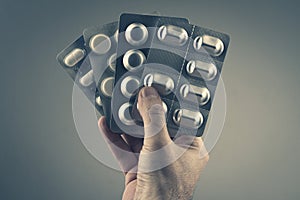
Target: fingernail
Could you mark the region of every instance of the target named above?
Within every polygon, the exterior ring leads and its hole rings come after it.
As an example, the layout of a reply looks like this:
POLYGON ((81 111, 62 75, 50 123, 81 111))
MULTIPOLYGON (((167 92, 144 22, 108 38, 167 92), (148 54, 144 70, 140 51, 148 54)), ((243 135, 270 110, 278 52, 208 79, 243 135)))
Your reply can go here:
POLYGON ((142 92, 142 97, 157 96, 158 96, 158 94, 156 90, 154 88, 150 87, 145 87, 142 92))

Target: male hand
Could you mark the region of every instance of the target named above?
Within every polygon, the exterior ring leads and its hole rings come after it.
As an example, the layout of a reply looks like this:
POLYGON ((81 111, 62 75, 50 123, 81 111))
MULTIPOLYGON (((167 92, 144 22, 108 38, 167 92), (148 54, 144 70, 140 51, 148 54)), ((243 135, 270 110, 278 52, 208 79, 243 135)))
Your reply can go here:
POLYGON ((201 138, 192 136, 184 135, 180 136, 173 141, 170 137, 166 125, 166 121, 161 99, 155 89, 151 87, 146 87, 140 90, 138 97, 139 111, 143 119, 144 125, 144 139, 133 137, 127 134, 120 135, 111 132, 106 125, 104 117, 100 118, 99 123, 99 127, 111 150, 118 161, 125 175, 125 189, 123 195, 123 200, 138 200, 142 199, 161 200, 175 199, 184 200, 192 199, 194 189, 201 173, 208 161, 209 157, 201 138))

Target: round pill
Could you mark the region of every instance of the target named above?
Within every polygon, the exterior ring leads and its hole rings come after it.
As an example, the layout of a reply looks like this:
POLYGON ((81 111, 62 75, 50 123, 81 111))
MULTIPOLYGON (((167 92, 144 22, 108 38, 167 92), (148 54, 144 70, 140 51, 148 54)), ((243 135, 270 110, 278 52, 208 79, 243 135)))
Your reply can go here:
POLYGON ((131 105, 129 102, 125 103, 119 108, 119 110, 118 115, 120 120, 122 120, 120 121, 126 125, 134 125, 135 123, 131 116, 130 111, 131 106, 132 108, 132 103, 131 105))
POLYGON ((133 49, 126 52, 123 57, 123 63, 124 67, 128 70, 131 70, 140 66, 145 62, 145 56, 143 52, 139 50, 135 50, 133 49))
POLYGON ((108 52, 110 50, 111 46, 111 41, 109 37, 103 34, 98 34, 94 36, 90 39, 89 45, 92 51, 97 54, 104 54, 108 52))
POLYGON ((83 59, 85 55, 85 51, 81 49, 77 48, 75 49, 74 49, 69 53, 66 55, 63 61, 66 66, 69 67, 73 67, 83 59))
POLYGON ((115 53, 111 55, 108 60, 107 63, 111 70, 112 71, 114 72, 116 67, 116 58, 117 54, 115 53))
POLYGON ((101 82, 100 89, 103 94, 108 97, 111 97, 112 96, 114 81, 114 77, 108 77, 106 78, 101 82))
POLYGON ((121 91, 124 96, 128 98, 131 98, 131 96, 135 95, 137 91, 138 87, 139 89, 139 84, 140 82, 138 78, 134 76, 129 76, 125 77, 122 81, 121 86, 121 91))
POLYGON ((139 23, 131 23, 126 29, 125 33, 125 37, 128 43, 134 46, 138 46, 142 45, 147 41, 148 37, 148 31, 146 27, 143 24, 139 23))

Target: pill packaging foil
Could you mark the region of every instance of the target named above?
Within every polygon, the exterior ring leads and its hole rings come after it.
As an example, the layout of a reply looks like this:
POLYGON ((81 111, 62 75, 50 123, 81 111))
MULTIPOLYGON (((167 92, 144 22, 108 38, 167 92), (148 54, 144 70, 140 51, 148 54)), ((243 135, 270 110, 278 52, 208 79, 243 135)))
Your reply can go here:
MULTIPOLYGON (((161 18, 156 26, 158 27, 156 37, 153 39, 151 49, 148 56, 147 62, 163 64, 179 72, 178 80, 176 80, 173 99, 169 114, 167 118, 167 122, 169 131, 172 136, 183 134, 187 134, 201 136, 204 132, 213 100, 215 95, 216 88, 220 75, 228 47, 230 39, 228 35, 208 29, 193 25, 190 25, 186 27, 182 26, 178 29, 178 26, 174 26, 161 18), (173 40, 168 39, 169 31, 171 36, 174 32, 181 36, 180 42, 176 44, 173 40), (182 57, 180 63, 182 63, 180 70, 175 66, 174 59, 178 57, 182 57), (184 40, 186 33, 188 36, 189 40, 184 40)), ((150 68, 144 71, 145 74, 158 74, 159 70, 155 71, 150 68)), ((169 68, 165 67, 160 69, 162 71, 169 68)), ((166 70, 166 74, 170 74, 170 70, 166 70)))
POLYGON ((83 34, 86 46, 88 58, 92 68, 95 82, 97 89, 99 93, 103 108, 104 115, 106 116, 107 124, 110 124, 110 120, 111 112, 110 114, 111 102, 111 98, 113 89, 115 72, 116 65, 115 65, 117 45, 118 39, 118 22, 114 22, 99 26, 90 27, 84 30, 83 34))
POLYGON ((97 111, 97 114, 101 116, 104 115, 102 103, 99 93, 96 86, 96 82, 94 80, 93 71, 89 59, 87 59, 87 50, 83 36, 81 36, 73 42, 64 49, 57 55, 57 59, 63 68, 72 79, 79 88, 85 95, 88 99, 95 107, 97 111))
POLYGON ((144 86, 151 86, 157 89, 161 96, 166 114, 167 125, 170 135, 174 137, 184 134, 199 136, 203 134, 208 118, 217 85, 229 43, 229 37, 228 35, 190 24, 184 20, 177 20, 173 18, 160 18, 151 24, 144 20, 143 17, 132 14, 123 14, 120 18, 116 68, 115 81, 115 87, 112 100, 112 114, 111 127, 114 132, 124 132, 138 137, 143 132, 142 125, 142 121, 138 111, 137 98, 138 90, 144 86), (135 40, 133 31, 129 32, 135 28, 140 30, 139 39, 135 40), (135 64, 130 65, 130 60, 135 64))
MULTIPOLYGON (((120 16, 119 27, 119 32, 117 54, 115 78, 115 82, 112 100, 111 114, 112 114, 110 127, 112 131, 121 133, 124 132, 136 136, 143 136, 143 131, 141 128, 143 124, 140 115, 136 112, 132 112, 137 108, 132 106, 134 103, 138 90, 141 85, 141 76, 143 72, 143 69, 149 67, 145 65, 154 35, 154 30, 159 19, 163 19, 168 20, 182 24, 188 24, 188 20, 183 18, 166 17, 146 15, 131 14, 125 13, 120 16)), ((166 109, 166 102, 164 106, 166 109)))
POLYGON ((124 133, 143 138, 143 123, 138 111, 137 94, 141 87, 151 86, 157 89, 163 101, 163 108, 166 114, 167 125, 171 138, 183 134, 201 136, 204 132, 227 50, 229 43, 229 36, 225 34, 190 24, 187 19, 181 18, 156 16, 124 13, 120 17, 120 21, 85 29, 83 35, 60 53, 57 58, 59 62, 101 114, 106 116, 107 122, 113 132, 124 133))

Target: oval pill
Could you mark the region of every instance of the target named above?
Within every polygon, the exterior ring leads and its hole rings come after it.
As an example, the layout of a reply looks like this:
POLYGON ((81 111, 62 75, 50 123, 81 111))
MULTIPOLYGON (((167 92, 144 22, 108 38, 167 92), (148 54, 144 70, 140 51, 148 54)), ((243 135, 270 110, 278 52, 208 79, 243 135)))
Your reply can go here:
POLYGON ((140 66, 144 63, 146 59, 144 53, 142 51, 133 49, 126 52, 123 57, 123 64, 126 69, 130 71, 131 70, 140 66))
POLYGON ((102 81, 100 86, 100 90, 105 96, 110 97, 112 96, 113 90, 114 81, 114 77, 108 77, 106 78, 102 81))
POLYGON ((91 49, 94 53, 99 54, 101 55, 106 53, 110 50, 111 46, 111 41, 109 37, 107 35, 103 34, 97 34, 92 37, 89 42, 89 45, 91 49))
POLYGON ((93 82, 94 81, 93 77, 94 79, 93 74, 93 70, 91 70, 88 72, 83 76, 79 79, 80 84, 84 86, 85 87, 90 86, 93 82))
POLYGON ((77 48, 76 48, 66 55, 63 61, 65 65, 69 67, 73 67, 82 60, 85 56, 85 51, 81 49, 77 48))
POLYGON ((171 93, 173 91, 174 87, 174 83, 173 79, 166 75, 165 75, 158 73, 149 73, 151 74, 147 74, 144 79, 144 85, 147 86, 152 86, 157 89, 158 92, 162 95, 167 95, 171 93))
POLYGON ((213 63, 209 63, 197 60, 192 60, 188 62, 186 66, 186 70, 189 75, 194 77, 201 78, 207 81, 213 80, 216 77, 217 73, 217 69, 215 65, 213 63))
POLYGON ((171 25, 163 25, 158 29, 157 36, 160 41, 168 45, 175 46, 181 46, 185 45, 188 39, 188 35, 185 29, 182 28, 177 26, 171 25))
POLYGON ((194 39, 194 41, 193 46, 196 51, 201 51, 201 47, 203 47, 210 55, 214 56, 218 56, 222 54, 224 50, 224 43, 218 38, 212 36, 206 35, 202 35, 204 36, 199 36, 194 39))
POLYGON ((148 31, 144 24, 138 23, 131 23, 126 29, 125 34, 125 38, 129 44, 133 45, 134 46, 140 46, 144 44, 147 41, 148 37, 148 31))
POLYGON ((176 109, 173 114, 173 121, 176 125, 181 126, 188 128, 198 129, 202 124, 203 122, 203 118, 202 114, 198 111, 193 111, 185 109, 176 109))
POLYGON ((200 87, 193 85, 185 84, 181 86, 180 90, 180 94, 182 98, 188 101, 198 101, 193 103, 200 103, 198 104, 203 105, 207 104, 210 99, 210 94, 209 90, 205 87, 200 87))

